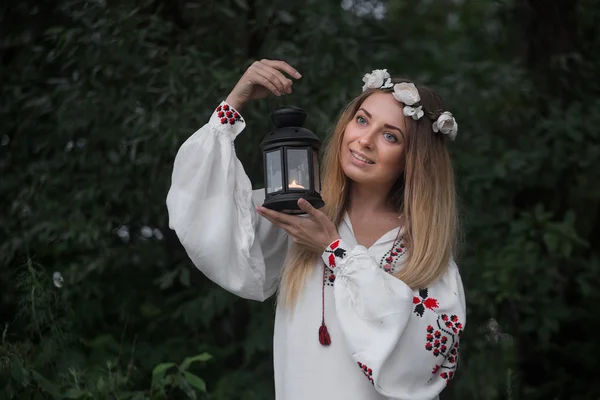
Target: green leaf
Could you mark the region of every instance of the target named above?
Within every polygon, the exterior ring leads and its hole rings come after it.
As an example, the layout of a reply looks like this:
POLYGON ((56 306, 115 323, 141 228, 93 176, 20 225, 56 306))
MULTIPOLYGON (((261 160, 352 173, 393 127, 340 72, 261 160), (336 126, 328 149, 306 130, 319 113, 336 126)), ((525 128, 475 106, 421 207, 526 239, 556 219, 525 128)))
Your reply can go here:
POLYGON ((103 377, 101 376, 98 380, 96 386, 99 391, 101 391, 103 390, 105 386, 105 382, 103 377))
POLYGON ((197 396, 195 391, 186 380, 183 379, 179 381, 177 386, 186 394, 187 398, 193 400, 197 400, 197 396))
POLYGON ((176 365, 176 364, 172 362, 167 362, 169 363, 163 363, 159 364, 153 369, 152 376, 152 380, 154 381, 161 378, 165 373, 168 369, 176 365))
POLYGON ((13 382, 9 380, 5 387, 3 392, 0 392, 0 394, 4 393, 5 397, 10 400, 11 400, 15 397, 17 392, 13 386, 13 382))
POLYGON ((24 375, 22 366, 21 365, 16 359, 12 359, 11 364, 11 376, 14 380, 20 384, 23 382, 24 375))
POLYGON ((161 309, 153 304, 149 302, 145 302, 147 303, 142 304, 140 308, 140 311, 143 316, 149 318, 155 317, 161 314, 161 309))
POLYGON ((201 353, 201 354, 191 357, 186 358, 181 365, 180 369, 183 371, 186 371, 192 363, 200 361, 200 362, 204 362, 210 360, 213 356, 207 353, 201 353))
POLYGON ((204 381, 199 377, 187 371, 184 371, 183 373, 188 383, 201 392, 206 392, 206 385, 204 381))
POLYGON ((47 400, 47 397, 40 391, 36 391, 31 398, 31 400, 47 400))
POLYGON ((95 337, 89 340, 82 339, 82 343, 89 347, 96 349, 106 349, 108 350, 119 351, 120 347, 119 343, 115 340, 113 336, 109 334, 103 334, 95 337))
POLYGON ((124 400, 142 398, 143 398, 145 394, 146 393, 137 391, 138 392, 130 391, 123 391, 125 392, 120 392, 119 395, 118 399, 120 400, 124 400))
POLYGON ((248 10, 249 8, 249 7, 246 0, 234 0, 237 6, 244 10, 248 10))
POLYGON ((169 288, 174 285, 173 284, 176 277, 179 273, 179 270, 174 270, 166 273, 161 276, 158 280, 160 288, 164 290, 169 288))
POLYGON ((188 268, 183 268, 181 271, 180 278, 180 282, 183 286, 188 287, 190 287, 190 269, 188 268))
POLYGON ((55 26, 47 29, 45 33, 48 35, 53 36, 61 34, 65 31, 65 28, 61 26, 55 26))
POLYGON ((82 397, 83 396, 90 395, 90 393, 79 388, 72 388, 70 389, 69 389, 65 392, 64 397, 70 399, 77 399, 82 397))
POLYGON ((39 373, 37 371, 33 370, 32 369, 31 373, 34 380, 43 390, 55 397, 60 397, 58 390, 58 388, 56 387, 49 381, 39 373))

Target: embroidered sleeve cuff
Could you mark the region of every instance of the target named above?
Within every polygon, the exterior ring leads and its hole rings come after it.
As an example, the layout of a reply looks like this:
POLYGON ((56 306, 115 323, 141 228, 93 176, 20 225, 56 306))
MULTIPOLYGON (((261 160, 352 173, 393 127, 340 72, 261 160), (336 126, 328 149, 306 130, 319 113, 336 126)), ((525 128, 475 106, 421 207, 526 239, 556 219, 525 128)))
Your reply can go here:
POLYGON ((208 123, 219 130, 227 132, 231 134, 233 139, 240 133, 242 132, 245 127, 245 122, 240 113, 224 101, 223 101, 214 111, 208 123))
POLYGON ((347 257, 350 248, 343 240, 339 239, 332 243, 327 247, 322 255, 322 258, 325 263, 331 270, 335 270, 336 266, 340 265, 343 260, 347 257))

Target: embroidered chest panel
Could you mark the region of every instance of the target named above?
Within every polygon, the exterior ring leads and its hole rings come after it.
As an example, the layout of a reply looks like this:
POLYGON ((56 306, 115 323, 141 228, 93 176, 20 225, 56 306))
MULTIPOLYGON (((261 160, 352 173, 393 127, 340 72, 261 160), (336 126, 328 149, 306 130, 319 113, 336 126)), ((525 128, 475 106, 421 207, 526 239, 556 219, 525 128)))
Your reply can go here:
POLYGON ((428 288, 423 288, 418 291, 418 296, 413 296, 414 314, 422 319, 426 313, 435 313, 436 317, 434 324, 427 325, 426 329, 425 344, 426 351, 430 352, 435 359, 436 364, 433 367, 431 380, 438 376, 443 379, 448 383, 454 376, 457 367, 460 338, 463 330, 463 324, 457 315, 449 315, 445 313, 439 314, 435 311, 441 306, 437 298, 431 296, 428 288))
MULTIPOLYGON (((399 270, 402 259, 400 258, 405 254, 406 250, 402 237, 397 237, 389 249, 379 260, 378 264, 379 268, 388 273, 393 274, 399 270)), ((323 277, 325 286, 333 286, 335 281, 335 272, 325 268, 323 277)))

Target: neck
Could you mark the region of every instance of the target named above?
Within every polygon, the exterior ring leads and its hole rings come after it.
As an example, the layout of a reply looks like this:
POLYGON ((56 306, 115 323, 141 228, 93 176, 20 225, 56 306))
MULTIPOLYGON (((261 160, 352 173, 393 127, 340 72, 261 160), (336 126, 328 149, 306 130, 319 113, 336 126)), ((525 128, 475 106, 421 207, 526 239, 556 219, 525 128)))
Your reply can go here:
POLYGON ((361 214, 374 214, 392 212, 396 212, 390 203, 389 194, 389 190, 385 190, 385 188, 379 187, 376 188, 352 182, 349 189, 349 193, 348 212, 360 211, 361 214))

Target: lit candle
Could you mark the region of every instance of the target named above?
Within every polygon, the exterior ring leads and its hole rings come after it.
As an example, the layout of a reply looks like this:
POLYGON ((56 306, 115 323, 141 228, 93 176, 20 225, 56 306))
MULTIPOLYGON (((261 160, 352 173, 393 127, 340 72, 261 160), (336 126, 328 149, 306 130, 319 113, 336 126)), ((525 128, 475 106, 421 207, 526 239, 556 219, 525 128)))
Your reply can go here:
POLYGON ((290 183, 288 184, 289 188, 296 188, 305 189, 305 187, 301 185, 298 184, 295 179, 290 183))

